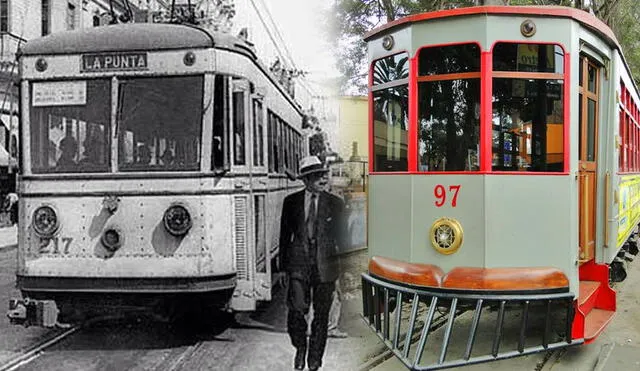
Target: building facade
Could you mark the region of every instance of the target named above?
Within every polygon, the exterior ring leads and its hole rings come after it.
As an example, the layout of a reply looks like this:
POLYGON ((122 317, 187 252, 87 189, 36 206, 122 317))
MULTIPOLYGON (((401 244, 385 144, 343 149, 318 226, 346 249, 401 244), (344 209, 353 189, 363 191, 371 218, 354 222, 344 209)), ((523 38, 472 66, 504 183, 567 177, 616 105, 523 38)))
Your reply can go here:
POLYGON ((346 161, 368 161, 368 102, 366 96, 344 96, 339 99, 338 110, 338 125, 339 141, 340 143, 338 151, 341 157, 346 161))
MULTIPOLYGON (((111 23, 113 13, 117 18, 127 14, 127 7, 124 0, 0 0, 0 120, 2 124, 0 128, 0 194, 12 189, 15 178, 11 175, 17 166, 18 135, 17 137, 19 107, 18 90, 18 67, 16 61, 16 54, 20 47, 30 40, 53 33, 81 28, 102 26, 111 23)), ((134 22, 147 21, 149 10, 166 6, 165 1, 159 0, 128 0, 134 22)))

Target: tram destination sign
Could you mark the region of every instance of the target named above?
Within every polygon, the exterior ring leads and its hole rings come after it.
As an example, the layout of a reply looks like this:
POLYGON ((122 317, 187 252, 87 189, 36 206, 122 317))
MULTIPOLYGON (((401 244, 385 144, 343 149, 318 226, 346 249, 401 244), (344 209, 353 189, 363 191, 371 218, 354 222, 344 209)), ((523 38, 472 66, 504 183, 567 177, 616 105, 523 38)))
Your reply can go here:
POLYGON ((82 55, 80 72, 86 73, 91 72, 122 71, 148 70, 147 57, 147 53, 100 53, 98 54, 86 54, 82 55))

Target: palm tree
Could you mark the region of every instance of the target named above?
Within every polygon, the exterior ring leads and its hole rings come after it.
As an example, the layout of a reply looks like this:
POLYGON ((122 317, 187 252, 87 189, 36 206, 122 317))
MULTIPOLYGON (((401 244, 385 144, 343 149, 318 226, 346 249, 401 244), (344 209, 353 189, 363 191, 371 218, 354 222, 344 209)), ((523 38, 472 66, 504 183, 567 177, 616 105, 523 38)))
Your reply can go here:
MULTIPOLYGON (((402 85, 380 90, 374 93, 375 109, 375 117, 385 117, 389 126, 393 126, 399 122, 402 130, 407 130, 408 114, 408 92, 407 83, 402 85), (399 112, 394 108, 400 108, 399 112)), ((409 72, 408 65, 408 55, 396 60, 397 56, 391 56, 380 60, 374 63, 373 80, 373 86, 409 78, 408 77, 409 72)))

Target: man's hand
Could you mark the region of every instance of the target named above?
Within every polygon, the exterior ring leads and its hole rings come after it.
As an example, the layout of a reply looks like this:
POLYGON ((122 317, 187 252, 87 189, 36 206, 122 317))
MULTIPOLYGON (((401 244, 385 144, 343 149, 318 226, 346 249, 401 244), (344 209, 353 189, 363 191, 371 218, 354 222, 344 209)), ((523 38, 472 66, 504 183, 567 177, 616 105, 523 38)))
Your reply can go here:
POLYGON ((289 277, 287 273, 285 272, 281 272, 277 274, 278 276, 276 279, 276 284, 279 285, 284 288, 288 287, 289 281, 289 277))

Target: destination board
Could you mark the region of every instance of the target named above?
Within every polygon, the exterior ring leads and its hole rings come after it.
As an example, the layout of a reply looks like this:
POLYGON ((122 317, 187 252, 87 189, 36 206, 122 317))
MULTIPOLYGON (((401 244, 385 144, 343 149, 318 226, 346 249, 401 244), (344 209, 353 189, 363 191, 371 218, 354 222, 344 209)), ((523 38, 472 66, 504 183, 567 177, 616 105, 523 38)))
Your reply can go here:
POLYGON ((146 70, 148 69, 146 53, 103 53, 99 54, 88 54, 82 55, 80 72, 94 72, 117 71, 125 71, 146 70))
POLYGON ((87 88, 86 81, 61 81, 59 82, 41 82, 33 83, 32 102, 33 107, 46 106, 77 105, 85 105, 86 103, 87 88))

